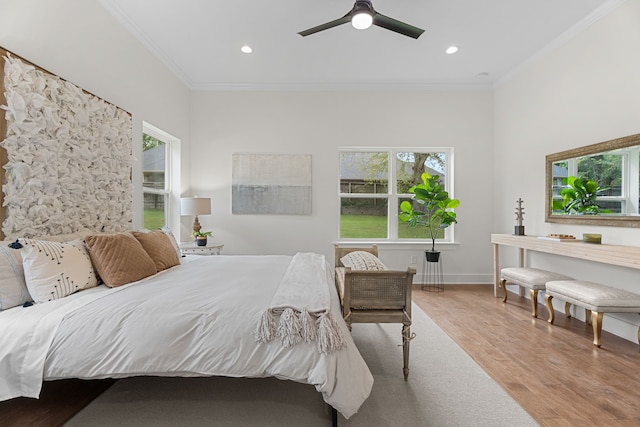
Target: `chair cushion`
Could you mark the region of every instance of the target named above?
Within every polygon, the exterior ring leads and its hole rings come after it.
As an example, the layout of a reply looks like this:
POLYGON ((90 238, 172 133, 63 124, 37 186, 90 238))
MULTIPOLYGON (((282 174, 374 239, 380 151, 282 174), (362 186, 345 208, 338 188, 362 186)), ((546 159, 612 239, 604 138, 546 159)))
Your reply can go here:
POLYGON ((572 280, 571 277, 557 273, 535 268, 519 267, 511 267, 501 269, 501 278, 505 279, 508 282, 536 290, 541 290, 545 289, 545 285, 548 281, 557 280, 572 280))
POLYGON ((547 283, 546 291, 548 295, 556 296, 573 304, 581 306, 593 311, 608 312, 640 312, 640 295, 632 292, 588 281, 572 280, 562 280, 560 281, 551 281, 547 283))

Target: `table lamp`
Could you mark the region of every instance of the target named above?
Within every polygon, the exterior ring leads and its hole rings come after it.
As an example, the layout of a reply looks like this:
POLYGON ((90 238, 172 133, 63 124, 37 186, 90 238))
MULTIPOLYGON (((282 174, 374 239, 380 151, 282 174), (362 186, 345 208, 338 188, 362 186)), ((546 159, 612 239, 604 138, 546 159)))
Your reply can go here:
POLYGON ((193 225, 193 233, 201 231, 201 226, 199 222, 198 215, 206 215, 211 214, 211 198, 201 198, 196 196, 194 197, 181 198, 181 215, 194 215, 195 217, 193 225))

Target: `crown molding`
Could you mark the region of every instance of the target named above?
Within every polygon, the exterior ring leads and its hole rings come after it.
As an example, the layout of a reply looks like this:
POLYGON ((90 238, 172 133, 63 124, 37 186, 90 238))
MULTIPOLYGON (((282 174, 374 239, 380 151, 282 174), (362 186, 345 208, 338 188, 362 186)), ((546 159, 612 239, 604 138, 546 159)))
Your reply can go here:
POLYGON ((116 3, 105 0, 99 0, 99 3, 115 17, 140 43, 174 74, 180 80, 190 89, 193 84, 187 74, 156 44, 152 40, 143 30, 132 21, 116 3))
POLYGON ((484 84, 454 84, 408 83, 373 83, 370 82, 366 83, 212 83, 195 83, 190 88, 196 91, 301 91, 350 92, 492 92, 492 85, 488 83, 484 84))

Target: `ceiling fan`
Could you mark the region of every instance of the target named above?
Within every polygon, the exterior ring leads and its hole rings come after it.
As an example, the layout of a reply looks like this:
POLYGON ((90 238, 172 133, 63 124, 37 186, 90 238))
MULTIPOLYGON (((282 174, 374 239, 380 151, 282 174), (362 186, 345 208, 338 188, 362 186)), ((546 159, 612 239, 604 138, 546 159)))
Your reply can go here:
POLYGON ((424 32, 424 30, 381 14, 376 12, 370 0, 356 0, 354 6, 347 14, 340 18, 312 28, 299 32, 300 36, 307 36, 351 21, 353 26, 358 29, 364 29, 369 28, 372 24, 416 39, 424 32))

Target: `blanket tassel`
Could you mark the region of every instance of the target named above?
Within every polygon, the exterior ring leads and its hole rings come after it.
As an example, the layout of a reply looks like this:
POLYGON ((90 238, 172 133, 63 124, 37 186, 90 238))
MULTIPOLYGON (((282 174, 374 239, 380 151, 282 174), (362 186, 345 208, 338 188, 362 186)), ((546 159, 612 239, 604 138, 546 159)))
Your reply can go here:
POLYGON ((272 340, 275 336, 276 322, 274 317, 270 310, 265 310, 262 315, 254 332, 255 338, 257 342, 265 343, 272 340))
POLYGON ((277 331, 276 336, 281 339, 283 346, 287 347, 298 344, 302 341, 302 325, 300 320, 295 311, 290 308, 286 308, 280 316, 280 320, 277 331))
POLYGON ((339 327, 333 320, 329 313, 324 313, 319 317, 318 336, 318 344, 320 353, 324 354, 341 349, 345 344, 345 342, 339 327))
POLYGON ((318 337, 318 333, 315 319, 312 316, 306 309, 301 312, 302 332, 302 337, 305 342, 309 343, 312 341, 316 341, 318 337))

